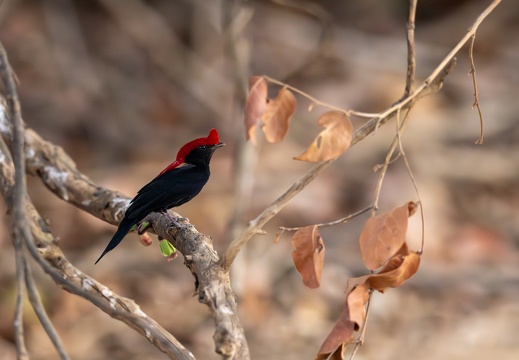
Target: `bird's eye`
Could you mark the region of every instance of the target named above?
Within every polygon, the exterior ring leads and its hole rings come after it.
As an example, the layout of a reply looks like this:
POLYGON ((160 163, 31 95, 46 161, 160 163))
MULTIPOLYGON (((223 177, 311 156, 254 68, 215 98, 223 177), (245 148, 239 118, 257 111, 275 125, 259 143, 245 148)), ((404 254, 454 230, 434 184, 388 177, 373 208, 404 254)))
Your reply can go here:
POLYGON ((207 146, 206 145, 202 145, 198 147, 202 150, 206 150, 207 148, 207 146))

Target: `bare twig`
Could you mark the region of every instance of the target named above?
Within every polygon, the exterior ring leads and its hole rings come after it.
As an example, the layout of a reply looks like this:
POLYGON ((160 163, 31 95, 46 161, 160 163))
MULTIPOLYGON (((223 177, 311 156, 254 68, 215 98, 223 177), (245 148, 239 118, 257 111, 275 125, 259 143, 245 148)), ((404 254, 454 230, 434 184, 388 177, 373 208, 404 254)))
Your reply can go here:
MULTIPOLYGON (((420 212, 422 225, 421 227, 422 231, 421 238, 421 246, 417 253, 422 254, 423 252, 425 241, 425 217, 423 207, 423 203, 421 199, 420 193, 412 171, 402 143, 401 134, 402 126, 401 128, 400 114, 398 114, 396 118, 396 123, 397 127, 396 131, 398 140, 399 152, 403 158, 408 174, 412 182, 415 192, 417 196, 420 208, 420 212)), ((409 115, 409 112, 406 113, 406 119, 409 115)))
MULTIPOLYGON (((16 185, 11 193, 13 205, 12 210, 11 235, 15 251, 16 265, 16 274, 17 292, 14 323, 17 357, 20 359, 29 359, 25 343, 23 324, 23 307, 25 295, 24 288, 24 279, 26 276, 24 262, 25 262, 23 244, 21 234, 24 224, 25 217, 23 209, 25 194, 25 169, 23 159, 23 148, 14 146, 12 151, 13 157, 13 163, 15 170, 14 180, 16 185)), ((16 86, 8 60, 7 54, 2 44, 0 42, 0 72, 7 91, 10 95, 8 99, 13 119, 20 118, 20 105, 16 96, 16 86)), ((12 127, 14 140, 23 144, 22 129, 20 124, 15 122, 12 127)))
POLYGON ((484 136, 484 122, 481 108, 479 100, 479 95, 477 83, 475 63, 474 62, 474 56, 473 52, 475 40, 475 33, 471 36, 471 41, 469 47, 469 56, 471 67, 470 73, 472 77, 474 90, 474 97, 475 99, 472 108, 476 107, 478 111, 480 122, 480 135, 479 139, 474 143, 478 144, 482 144, 484 136))
POLYGON ((363 345, 367 328, 367 324, 369 315, 370 314, 371 302, 373 295, 373 291, 370 291, 368 300, 366 304, 366 313, 359 336, 355 342, 355 346, 350 357, 350 360, 352 360, 356 354, 359 348, 363 345))
MULTIPOLYGON (((316 224, 313 226, 317 226, 319 228, 327 227, 336 225, 346 223, 352 219, 363 214, 372 209, 372 205, 369 206, 349 215, 340 219, 332 221, 332 222, 316 224)), ((301 229, 304 227, 279 227, 280 230, 285 231, 296 231, 301 229)))
MULTIPOLYGON (((449 73, 452 69, 455 63, 454 57, 475 32, 481 23, 502 0, 494 0, 478 17, 469 30, 418 88, 406 97, 366 123, 353 134, 351 145, 353 146, 375 130, 378 125, 382 125, 391 119, 397 112, 409 108, 413 102, 431 90, 438 90, 443 80, 449 73)), ((300 178, 282 195, 274 201, 260 214, 254 219, 250 221, 248 225, 239 236, 232 241, 222 258, 222 266, 225 270, 229 270, 232 263, 241 249, 252 237, 261 232, 262 227, 271 219, 296 195, 301 191, 314 179, 329 166, 333 163, 334 159, 314 165, 306 174, 300 178)), ((285 84, 277 82, 279 85, 284 86, 285 84)), ((270 82, 273 79, 267 78, 270 82)), ((338 111, 344 111, 344 108, 338 111)))
POLYGON ((21 239, 14 232, 12 235, 13 243, 15 250, 16 272, 16 281, 17 291, 14 320, 13 324, 15 332, 15 339, 17 358, 22 360, 29 359, 26 347, 24 334, 23 321, 23 308, 25 296, 24 279, 25 276, 23 264, 24 260, 23 249, 23 245, 21 239))
POLYGON ((311 101, 311 105, 308 109, 312 109, 314 105, 322 106, 332 110, 338 111, 349 115, 367 118, 372 118, 380 115, 375 113, 370 113, 360 112, 348 109, 341 108, 319 100, 305 92, 297 88, 290 86, 290 85, 265 75, 263 76, 266 80, 270 82, 278 85, 297 93, 311 101))
POLYGON ((29 300, 34 311, 52 343, 59 355, 60 359, 65 360, 70 359, 62 342, 44 308, 30 269, 27 263, 26 259, 24 259, 25 271, 25 283, 28 293, 29 300))
POLYGON ((406 28, 407 44, 407 68, 406 85, 403 98, 409 96, 413 91, 415 78, 416 68, 415 45, 415 19, 417 3, 417 0, 409 0, 409 8, 408 19, 406 28))

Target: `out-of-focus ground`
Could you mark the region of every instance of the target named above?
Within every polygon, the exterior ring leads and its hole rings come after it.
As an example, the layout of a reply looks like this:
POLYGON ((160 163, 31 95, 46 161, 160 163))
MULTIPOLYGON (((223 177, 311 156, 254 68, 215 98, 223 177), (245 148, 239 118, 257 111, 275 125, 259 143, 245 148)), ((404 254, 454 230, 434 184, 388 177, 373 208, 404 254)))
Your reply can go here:
MULTIPOLYGON (((232 240, 230 225, 236 205, 240 204, 239 230, 311 166, 291 159, 303 151, 320 129, 314 124, 323 107, 307 112, 308 102, 302 98, 285 142, 240 151, 249 160, 244 185, 236 177, 240 145, 244 133, 241 112, 243 103, 234 82, 241 72, 267 75, 284 80, 326 102, 360 111, 379 112, 401 97, 404 87, 406 64, 405 27, 408 1, 332 1, 296 2, 314 15, 266 1, 254 1, 234 20, 235 34, 227 30, 237 9, 222 1, 108 1, 6 1, 0 5, 0 36, 18 78, 23 113, 26 124, 63 148, 77 161, 79 169, 101 185, 132 195, 172 160, 179 146, 195 137, 204 136, 212 126, 218 128, 227 146, 214 155, 210 182, 198 198, 178 210, 201 231, 212 236, 219 252, 232 240), (249 55, 250 65, 238 66, 232 60, 232 48, 242 60, 249 55), (323 45, 322 23, 316 18, 327 19, 328 31, 323 45)), ((476 36, 475 56, 480 100, 485 120, 485 144, 478 146, 479 122, 476 110, 471 110, 473 91, 467 47, 459 55, 456 70, 447 78, 442 91, 418 102, 402 139, 424 204, 426 230, 425 251, 418 274, 402 287, 374 296, 365 342, 356 359, 519 359, 519 121, 519 2, 505 0, 482 25, 476 36)), ((305 289, 292 263, 289 236, 273 245, 277 226, 297 226, 335 220, 370 204, 378 177, 372 167, 382 162, 396 128, 392 122, 350 150, 294 200, 267 226, 268 234, 254 239, 231 269, 253 359, 312 359, 333 325, 343 303, 347 277, 364 274, 357 239, 366 217, 321 231, 328 251, 320 290, 305 289)), ((213 323, 206 308, 192 298, 193 279, 180 260, 165 263, 156 245, 144 249, 133 234, 96 266, 92 265, 116 229, 59 200, 35 179, 30 179, 30 195, 61 241, 66 256, 78 267, 123 295, 132 298, 190 349, 200 359, 219 359, 213 352, 213 323)), ((73 359, 161 359, 165 356, 138 334, 85 301, 60 290, 39 269, 34 268, 43 300, 73 359)), ((489 1, 427 1, 419 1, 416 24, 417 78, 422 81, 460 39, 489 1)), ((0 360, 15 359, 12 323, 15 292, 13 250, 5 224, 0 239, 0 360)), ((401 160, 390 166, 381 195, 381 210, 389 210, 417 197, 401 160)), ((28 347, 33 359, 54 359, 57 355, 28 305, 25 316, 28 347)), ((409 241, 417 248, 420 243, 420 220, 416 214, 410 222, 409 241)), ((366 120, 354 119, 355 128, 366 120)))

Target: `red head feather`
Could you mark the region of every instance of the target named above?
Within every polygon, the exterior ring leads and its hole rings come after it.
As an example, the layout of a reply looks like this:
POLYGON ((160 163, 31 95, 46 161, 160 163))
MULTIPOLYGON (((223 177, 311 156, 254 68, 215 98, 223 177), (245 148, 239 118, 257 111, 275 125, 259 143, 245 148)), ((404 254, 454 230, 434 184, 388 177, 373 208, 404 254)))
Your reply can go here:
POLYGON ((191 141, 182 146, 178 152, 176 158, 176 160, 163 170, 159 175, 159 176, 177 167, 183 163, 186 157, 191 151, 199 146, 205 145, 209 146, 216 145, 220 143, 218 135, 217 130, 213 128, 210 131, 208 136, 203 138, 199 138, 191 141))

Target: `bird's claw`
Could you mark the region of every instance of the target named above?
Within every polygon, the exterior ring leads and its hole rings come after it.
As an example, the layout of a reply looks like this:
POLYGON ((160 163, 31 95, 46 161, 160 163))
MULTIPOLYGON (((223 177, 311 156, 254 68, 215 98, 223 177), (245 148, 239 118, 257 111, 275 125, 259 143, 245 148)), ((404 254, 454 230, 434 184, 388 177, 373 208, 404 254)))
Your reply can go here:
POLYGON ((144 232, 144 233, 139 235, 139 238, 141 242, 144 246, 150 246, 152 244, 152 240, 148 233, 144 232))

